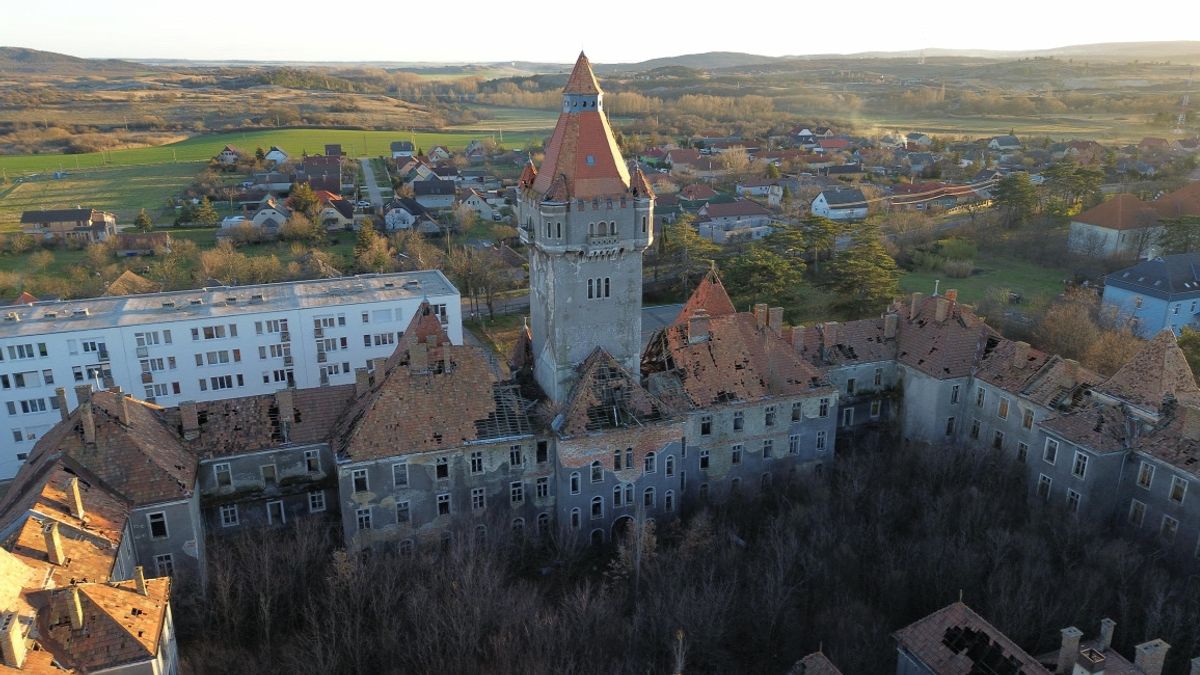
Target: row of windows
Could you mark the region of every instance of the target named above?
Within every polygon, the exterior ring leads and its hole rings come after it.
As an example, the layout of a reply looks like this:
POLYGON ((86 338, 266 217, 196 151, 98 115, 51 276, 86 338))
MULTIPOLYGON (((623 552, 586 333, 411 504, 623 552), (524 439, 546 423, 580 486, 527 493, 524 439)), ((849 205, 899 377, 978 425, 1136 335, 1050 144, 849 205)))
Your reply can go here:
POLYGON ((237 338, 237 324, 218 324, 209 326, 195 327, 191 329, 191 336, 194 341, 230 338, 237 338))
POLYGON ((214 376, 206 379, 202 378, 198 380, 200 391, 206 391, 210 390, 217 391, 244 386, 244 375, 240 373, 233 375, 226 375, 214 376))
MULTIPOLYGON (((230 463, 223 462, 212 464, 214 479, 218 487, 227 487, 232 485, 232 471, 230 463)), ((321 472, 321 463, 319 451, 315 450, 305 450, 304 455, 305 471, 310 474, 315 474, 321 472)), ((276 485, 277 469, 275 463, 260 465, 259 474, 264 484, 268 486, 276 485)))
MULTIPOLYGON (((1177 536, 1180 524, 1179 520, 1169 515, 1164 514, 1159 522, 1157 535, 1166 543, 1173 543, 1177 536)), ((1128 522, 1135 527, 1140 529, 1144 527, 1147 513, 1147 505, 1140 500, 1132 499, 1127 515, 1128 522)), ((1200 559, 1200 542, 1198 540, 1194 555, 1200 559)))
MULTIPOLYGON (((47 343, 34 343, 11 345, 7 346, 7 358, 11 360, 22 360, 48 356, 48 352, 47 343)), ((0 361, 5 360, 5 353, 0 350, 0 361)))
MULTIPOLYGON (((775 427, 778 417, 777 405, 768 405, 763 410, 763 423, 765 427, 775 427)), ((700 415, 700 436, 712 435, 714 415, 710 414, 700 415)), ((733 431, 738 432, 745 430, 745 411, 733 411, 731 422, 733 431)), ((790 420, 794 422, 802 421, 803 412, 803 401, 792 402, 790 420)), ((830 410, 830 398, 821 398, 818 404, 818 418, 827 418, 830 410)))
MULTIPOLYGON (((265 507, 268 524, 286 524, 286 513, 282 500, 273 500, 266 502, 265 507)), ((240 524, 240 515, 239 504, 227 504, 220 507, 219 514, 222 527, 234 527, 240 524)), ((326 502, 324 490, 308 492, 308 510, 310 514, 326 511, 326 502)))
MULTIPOLYGON (((1168 499, 1173 503, 1182 504, 1185 499, 1188 485, 1188 480, 1176 475, 1171 475, 1171 481, 1168 487, 1168 499)), ((1137 485, 1147 491, 1151 490, 1156 472, 1155 466, 1148 462, 1142 461, 1139 467, 1137 481, 1137 485)))
POLYGON ((17 388, 30 388, 54 384, 53 370, 45 369, 40 371, 31 371, 8 374, 0 374, 0 388, 6 389, 17 388))
POLYGON ((610 298, 611 282, 611 277, 604 277, 602 278, 588 279, 587 286, 587 298, 590 299, 610 298))
MULTIPOLYGON (((409 467, 407 461, 392 464, 393 488, 404 488, 409 486, 409 467)), ((508 457, 510 469, 517 469, 526 466, 527 458, 524 446, 518 444, 510 445, 508 457)), ((353 469, 351 475, 354 492, 369 492, 369 473, 367 469, 353 469)), ((473 451, 468 457, 468 467, 470 475, 479 475, 485 471, 485 459, 483 451, 473 451)), ((450 458, 446 456, 435 458, 434 467, 436 480, 446 480, 450 478, 450 458)), ((543 464, 549 461, 548 442, 538 440, 534 458, 536 463, 543 464)), ((548 480, 540 477, 539 481, 548 480)))
POLYGON ((7 411, 10 416, 43 413, 50 409, 59 410, 59 402, 57 398, 52 397, 50 398, 37 398, 6 402, 7 411))

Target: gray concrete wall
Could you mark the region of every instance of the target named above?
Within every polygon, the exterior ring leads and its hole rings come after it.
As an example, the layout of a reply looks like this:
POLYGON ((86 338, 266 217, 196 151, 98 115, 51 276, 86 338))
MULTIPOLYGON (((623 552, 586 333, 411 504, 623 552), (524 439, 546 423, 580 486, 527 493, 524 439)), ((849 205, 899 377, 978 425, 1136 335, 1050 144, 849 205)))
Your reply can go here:
POLYGON ((900 420, 902 437, 906 440, 923 443, 940 444, 960 438, 963 429, 965 404, 970 392, 970 378, 966 377, 941 380, 930 376, 900 363, 897 374, 902 397, 900 420), (955 428, 953 436, 949 437, 945 434, 947 418, 955 416, 955 428), (958 386, 958 402, 954 402, 954 386, 958 386))
POLYGON ((338 503, 335 459, 328 444, 310 444, 275 448, 268 451, 201 460, 197 476, 202 503, 203 519, 208 532, 219 535, 238 531, 248 527, 282 527, 296 519, 312 516, 337 518, 338 503), (238 525, 225 526, 221 514, 221 506, 237 503, 238 525), (325 492, 325 510, 314 513, 310 509, 309 493, 319 490, 325 492), (283 502, 283 521, 268 522, 268 502, 283 502), (216 467, 227 463, 231 473, 230 485, 218 485, 216 467), (264 467, 274 467, 275 481, 269 482, 264 479, 264 467), (309 471, 307 452, 316 453, 317 467, 309 471))
POLYGON ((138 561, 144 566, 146 576, 157 576, 155 555, 171 554, 175 573, 184 575, 195 574, 203 578, 203 529, 199 515, 199 496, 194 494, 191 499, 161 504, 137 507, 130 512, 131 529, 138 561), (150 537, 149 514, 163 512, 167 525, 167 535, 164 539, 150 537))

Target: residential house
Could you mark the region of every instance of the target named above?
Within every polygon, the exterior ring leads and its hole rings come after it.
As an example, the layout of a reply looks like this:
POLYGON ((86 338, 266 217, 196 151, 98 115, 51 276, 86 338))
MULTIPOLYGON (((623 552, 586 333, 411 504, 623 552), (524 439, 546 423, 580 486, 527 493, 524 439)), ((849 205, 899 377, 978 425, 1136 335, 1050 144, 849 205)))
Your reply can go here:
POLYGON ((464 151, 464 155, 470 164, 476 164, 482 163, 487 160, 486 152, 486 148, 482 140, 478 139, 474 139, 468 143, 464 151))
POLYGON ((281 172, 275 171, 269 171, 267 172, 257 172, 251 175, 251 189, 263 193, 286 194, 292 189, 293 182, 291 177, 281 172))
POLYGON ((905 160, 908 165, 910 175, 918 175, 923 173, 934 166, 939 159, 931 153, 925 152, 910 152, 905 155, 905 160))
POLYGON ((317 222, 328 231, 335 231, 350 230, 354 228, 354 204, 340 195, 324 190, 317 190, 313 192, 319 201, 319 206, 317 216, 317 222))
POLYGON ((116 235, 115 244, 116 255, 123 257, 162 255, 171 252, 171 236, 165 232, 124 232, 116 235))
POLYGON ((270 199, 250 215, 249 221, 253 226, 257 227, 270 234, 277 234, 283 225, 291 216, 291 210, 285 203, 270 199))
POLYGON ((297 172, 293 179, 297 182, 307 182, 314 191, 323 190, 338 195, 342 194, 343 188, 342 157, 338 155, 310 155, 303 159, 301 168, 297 172))
POLYGON ((1104 146, 1093 140, 1084 140, 1082 141, 1070 141, 1067 145, 1063 157, 1078 164, 1089 165, 1099 164, 1103 162, 1107 152, 1104 146))
POLYGON ((396 198, 384 206, 384 228, 388 231, 414 229, 423 234, 439 234, 443 232, 443 228, 419 202, 411 198, 396 198))
POLYGON ((1200 252, 1171 255, 1150 259, 1106 275, 1103 296, 1103 305, 1115 313, 1118 319, 1129 324, 1138 335, 1149 338, 1168 328, 1178 336, 1184 327, 1200 328, 1197 314, 1200 309, 1200 252))
POLYGON ((836 220, 857 220, 865 218, 868 212, 868 204, 861 190, 854 188, 825 190, 816 196, 810 206, 810 210, 813 215, 820 216, 836 220))
POLYGON ((908 149, 919 149, 931 147, 933 143, 932 138, 926 134, 918 132, 910 132, 905 137, 905 144, 908 149))
POLYGON ((103 242, 116 235, 118 231, 115 214, 94 209, 78 207, 74 209, 27 211, 22 213, 20 224, 23 233, 44 241, 68 241, 103 242))
POLYGON ((709 185, 702 183, 693 183, 683 187, 678 193, 680 200, 697 203, 706 203, 718 198, 719 194, 709 185))
POLYGON ((779 179, 757 178, 743 180, 737 184, 735 190, 738 197, 745 197, 750 196, 763 197, 768 196, 770 192, 770 188, 779 184, 779 179))
POLYGON ((1002 153, 1010 153, 1022 150, 1022 144, 1016 136, 1008 135, 994 136, 989 140, 987 146, 989 150, 1002 153))
POLYGON ((432 167, 427 163, 422 161, 418 158, 408 158, 398 162, 398 170, 395 175, 400 177, 406 182, 410 182, 435 179, 437 175, 432 167))
POLYGON ((1144 202, 1132 194, 1122 193, 1073 217, 1070 224, 1068 239, 1068 249, 1073 253, 1099 258, 1118 257, 1134 259, 1154 256, 1157 250, 1156 241, 1161 229, 1158 223, 1158 214, 1152 205, 1144 202))
POLYGON ((391 157, 395 160, 403 158, 412 158, 415 154, 414 144, 409 141, 395 141, 390 144, 391 157))
POLYGON ((336 157, 341 158, 344 154, 341 144, 325 144, 324 149, 324 155, 327 157, 336 157))
POLYGON ((1200 216, 1200 181, 1191 181, 1180 188, 1162 196, 1150 203, 1162 220, 1200 216))
POLYGON ((227 144, 213 159, 221 165, 226 167, 235 166, 242 156, 242 152, 235 147, 227 144))
POLYGON ((264 160, 269 166, 278 167, 283 165, 288 161, 289 155, 283 150, 276 146, 271 146, 269 150, 264 154, 264 160))
POLYGON ((452 208, 455 200, 456 188, 454 181, 448 181, 434 179, 413 181, 412 184, 415 200, 427 209, 435 210, 452 208))
POLYGON ((946 210, 962 205, 983 201, 983 196, 971 185, 954 185, 937 182, 900 184, 893 188, 893 193, 888 201, 890 208, 906 210, 946 210))
POLYGON ((836 152, 847 151, 851 146, 850 140, 846 138, 829 137, 818 140, 816 145, 815 152, 819 154, 828 154, 836 152))
POLYGON ((700 236, 714 242, 723 244, 731 241, 747 239, 759 239, 773 232, 771 211, 756 202, 748 200, 720 203, 713 202, 707 203, 699 209, 697 225, 700 236))
POLYGON ((474 211, 480 220, 487 221, 492 221, 495 211, 484 195, 477 190, 473 189, 468 189, 458 203, 464 205, 474 211))
POLYGON ((438 163, 448 161, 452 156, 449 150, 444 145, 434 145, 426 154, 427 160, 432 163, 438 163))

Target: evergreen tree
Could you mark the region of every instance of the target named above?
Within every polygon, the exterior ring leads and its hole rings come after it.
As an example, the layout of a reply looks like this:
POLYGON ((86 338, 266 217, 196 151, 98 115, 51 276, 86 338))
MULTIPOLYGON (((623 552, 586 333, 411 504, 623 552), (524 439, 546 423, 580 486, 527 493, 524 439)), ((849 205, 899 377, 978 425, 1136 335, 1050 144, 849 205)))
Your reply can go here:
POLYGON ((198 224, 208 226, 216 225, 219 221, 219 216, 206 195, 201 201, 195 211, 193 221, 198 224))
POLYGON ((365 218, 362 223, 357 233, 354 253, 356 257, 371 249, 378 236, 374 228, 371 218, 365 218))
POLYGON ((1016 227, 1026 222, 1036 211, 1038 204, 1038 197, 1036 189, 1026 172, 1010 174, 1001 179, 996 187, 994 201, 1001 213, 1002 222, 1009 227, 1016 227))
POLYGON ((800 220, 798 228, 805 256, 811 265, 813 274, 820 274, 820 261, 833 257, 838 237, 846 233, 846 225, 825 217, 811 215, 800 220))
POLYGON ((734 289, 739 304, 746 302, 766 302, 773 305, 787 304, 787 300, 802 283, 803 262, 796 260, 791 260, 775 252, 765 244, 755 243, 743 253, 735 257, 727 263, 723 275, 726 289, 734 289))
POLYGON ((134 222, 134 226, 140 231, 145 232, 149 232, 153 230, 153 224, 149 216, 144 208, 141 208, 134 222))
POLYGON ((712 260, 720 254, 720 246, 701 237, 693 224, 693 218, 689 215, 682 215, 673 222, 664 224, 662 234, 658 244, 658 257, 668 268, 671 274, 680 280, 681 286, 685 294, 691 291, 692 274, 707 270, 712 260))
POLYGON ((1159 239, 1159 243, 1164 253, 1173 254, 1190 253, 1200 251, 1200 217, 1192 216, 1178 219, 1166 220, 1162 223, 1163 227, 1159 239))
POLYGON ((320 205, 320 200, 312 189, 310 184, 305 181, 294 186, 287 201, 288 205, 293 211, 301 213, 310 220, 316 221, 320 205))
POLYGON ((848 318, 855 318, 879 311, 899 293, 898 282, 899 276, 895 262, 883 247, 877 225, 864 223, 853 233, 851 246, 835 254, 828 271, 828 278, 822 283, 834 293, 833 308, 848 318))
POLYGON ((177 214, 175 221, 175 225, 192 224, 195 220, 195 207, 191 204, 190 200, 185 200, 177 214))

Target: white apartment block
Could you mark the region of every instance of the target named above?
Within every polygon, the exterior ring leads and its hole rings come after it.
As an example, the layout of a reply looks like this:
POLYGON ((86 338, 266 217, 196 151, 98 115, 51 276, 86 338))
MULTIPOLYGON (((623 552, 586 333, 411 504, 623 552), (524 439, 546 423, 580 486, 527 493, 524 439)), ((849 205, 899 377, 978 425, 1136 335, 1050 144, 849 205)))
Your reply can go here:
POLYGON ((305 281, 48 302, 0 308, 0 481, 13 477, 38 438, 61 419, 55 389, 66 389, 68 410, 75 408, 74 385, 88 382, 100 388, 116 386, 136 397, 162 405, 271 393, 287 387, 303 388, 355 383, 354 369, 368 367, 373 359, 388 357, 422 301, 427 299, 439 314, 452 343, 462 344, 461 301, 458 289, 438 270, 305 281))

